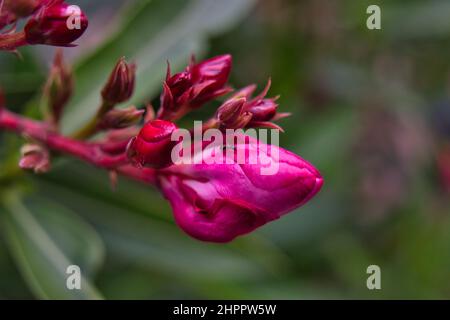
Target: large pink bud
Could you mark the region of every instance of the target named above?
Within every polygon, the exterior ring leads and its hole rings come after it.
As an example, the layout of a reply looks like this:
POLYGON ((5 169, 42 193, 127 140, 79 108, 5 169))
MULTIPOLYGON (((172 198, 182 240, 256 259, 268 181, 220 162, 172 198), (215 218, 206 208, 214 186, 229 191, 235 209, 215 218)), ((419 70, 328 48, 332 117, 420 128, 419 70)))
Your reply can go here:
MULTIPOLYGON (((316 194, 321 188, 323 180, 319 172, 310 164, 298 156, 290 152, 272 145, 266 145, 247 135, 245 141, 236 143, 232 148, 234 153, 230 164, 180 164, 161 170, 158 175, 158 180, 163 193, 171 204, 177 224, 187 233, 193 237, 203 241, 220 242, 227 242, 232 240, 236 237, 250 232, 263 225, 280 217, 304 204, 316 194), (272 174, 262 174, 262 163, 250 164, 250 157, 254 157, 259 154, 269 157, 277 166, 277 170, 272 174), (245 150, 245 164, 238 163, 236 154, 245 150)), ((204 147, 204 157, 208 157, 211 152, 206 152, 204 147)), ((225 151, 224 158, 230 158, 225 151)))

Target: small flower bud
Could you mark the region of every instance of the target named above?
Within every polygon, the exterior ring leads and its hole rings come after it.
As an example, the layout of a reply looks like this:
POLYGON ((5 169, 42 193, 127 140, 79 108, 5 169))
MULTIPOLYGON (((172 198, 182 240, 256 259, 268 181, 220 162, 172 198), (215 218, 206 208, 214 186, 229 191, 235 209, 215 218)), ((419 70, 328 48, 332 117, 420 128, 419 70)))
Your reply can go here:
POLYGON ((21 169, 34 171, 34 173, 47 173, 50 169, 50 158, 49 151, 44 147, 40 145, 36 144, 27 144, 22 147, 21 152, 21 158, 19 162, 19 166, 21 169))
POLYGON ((161 95, 161 107, 158 116, 163 119, 170 119, 172 115, 182 108, 189 109, 195 109, 210 101, 231 91, 226 85, 231 70, 232 60, 231 55, 222 55, 204 61, 197 64, 192 63, 182 72, 171 76, 170 65, 168 65, 166 80, 163 85, 163 91, 161 95))
POLYGON ((73 93, 74 83, 72 71, 63 61, 63 55, 62 50, 58 50, 55 56, 49 77, 44 89, 44 95, 48 100, 48 101, 52 123, 56 125, 60 120, 63 110, 73 93))
POLYGON ((273 122, 291 115, 288 113, 277 113, 278 104, 276 102, 279 97, 270 98, 266 98, 269 89, 271 84, 270 78, 265 88, 260 94, 253 98, 251 98, 256 88, 255 84, 248 86, 240 90, 231 97, 228 101, 232 101, 238 99, 246 99, 246 102, 243 108, 242 114, 250 114, 248 121, 244 123, 244 126, 249 127, 266 127, 283 131, 281 130, 283 129, 273 122))
POLYGON ((177 142, 175 141, 171 141, 171 135, 177 128, 175 124, 171 122, 162 120, 154 120, 145 124, 137 136, 131 140, 127 148, 127 154, 130 160, 135 166, 140 167, 146 166, 156 168, 163 168, 172 165, 171 154, 172 149, 177 142))
POLYGON ((128 64, 123 56, 118 62, 110 75, 108 80, 101 93, 104 101, 110 104, 116 104, 121 103, 127 101, 131 97, 134 90, 135 82, 135 64, 128 64))
POLYGON ((103 116, 98 125, 99 129, 120 129, 128 127, 137 124, 142 118, 146 110, 139 110, 134 106, 123 109, 114 109, 109 111, 103 116))
POLYGON ((29 44, 43 44, 57 46, 71 46, 73 41, 74 41, 80 37, 88 27, 88 19, 82 10, 77 6, 67 4, 60 0, 50 0, 37 11, 26 24, 24 29, 26 40, 29 44))
POLYGON ((208 59, 200 63, 193 65, 190 69, 192 77, 192 82, 197 82, 214 81, 208 86, 208 90, 211 91, 217 90, 223 88, 227 82, 231 70, 232 60, 231 55, 227 54, 208 59))
POLYGON ((255 102, 249 105, 246 111, 250 112, 253 116, 252 119, 255 121, 269 121, 273 119, 275 117, 277 110, 278 105, 275 103, 275 99, 262 99, 260 100, 255 102))
POLYGON ((217 114, 217 119, 219 122, 221 127, 229 129, 236 129, 243 128, 251 121, 252 115, 248 112, 244 112, 244 107, 246 103, 246 98, 238 98, 236 99, 231 99, 227 101, 218 109, 217 114))

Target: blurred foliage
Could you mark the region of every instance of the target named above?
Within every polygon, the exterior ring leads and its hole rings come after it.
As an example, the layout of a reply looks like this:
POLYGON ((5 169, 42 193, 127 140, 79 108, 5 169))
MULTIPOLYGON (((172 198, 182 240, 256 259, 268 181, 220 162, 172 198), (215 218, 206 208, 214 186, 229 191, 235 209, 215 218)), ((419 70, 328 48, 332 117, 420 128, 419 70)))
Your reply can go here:
MULTIPOLYGON (((325 185, 321 193, 305 206, 252 234, 225 245, 213 245, 192 240, 174 225, 169 205, 152 189, 121 178, 116 192, 111 191, 107 174, 70 159, 58 159, 51 174, 36 176, 20 173, 16 168, 20 139, 9 135, 0 136, 0 298, 123 299, 181 298, 450 298, 450 205, 448 196, 441 184, 435 161, 443 145, 450 143, 450 61, 447 57, 450 52, 450 6, 447 0, 419 1, 277 0, 244 1, 240 0, 141 1, 106 1, 90 2, 87 7, 92 26, 80 47, 66 50, 75 63, 77 91, 65 117, 65 128, 71 132, 93 113, 99 101, 99 89, 116 60, 123 55, 138 62, 138 83, 133 102, 141 106, 146 100, 157 101, 167 59, 179 71, 193 52, 201 57, 230 52, 235 59, 231 82, 237 88, 255 82, 261 89, 269 76, 273 80, 272 95, 281 94, 280 109, 294 114, 281 123, 286 132, 281 138, 282 145, 312 162, 325 176, 325 185), (65 265, 80 264, 84 272, 83 291, 65 290, 65 265), (366 27, 366 9, 369 4, 380 4, 382 11, 382 30, 369 31, 366 27), (382 272, 382 290, 369 291, 366 287, 366 268, 372 264, 380 265, 382 272), (97 17, 108 24, 95 23, 97 17)), ((7 94, 8 108, 37 115, 39 94, 54 49, 21 49, 23 60, 2 52, 0 56, 0 84, 7 94)), ((208 116, 214 108, 207 107, 191 115, 186 122, 208 116)))

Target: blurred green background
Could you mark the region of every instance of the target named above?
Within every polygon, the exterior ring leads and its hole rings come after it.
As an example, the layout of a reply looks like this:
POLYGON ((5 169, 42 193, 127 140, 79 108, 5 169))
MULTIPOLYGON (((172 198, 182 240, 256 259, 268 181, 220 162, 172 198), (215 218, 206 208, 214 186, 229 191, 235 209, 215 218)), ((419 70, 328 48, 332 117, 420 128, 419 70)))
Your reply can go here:
MULTIPOLYGON (((70 1, 88 11, 90 30, 78 41, 80 46, 64 50, 76 71, 76 92, 64 119, 64 130, 73 131, 94 113, 99 100, 99 91, 114 63, 122 54, 138 63, 137 89, 132 102, 140 106, 151 99, 157 104, 167 58, 179 72, 194 52, 201 58, 229 52, 235 58, 231 82, 237 88, 254 82, 262 89, 268 77, 272 77, 271 95, 281 94, 280 111, 294 113, 280 123, 287 132, 281 136, 281 145, 309 160, 323 173, 325 184, 321 192, 305 206, 247 236, 225 245, 208 244, 191 239, 175 226, 168 203, 152 188, 120 178, 117 192, 111 191, 107 174, 72 159, 57 159, 50 174, 37 176, 16 170, 22 138, 0 134, 0 298, 115 299, 218 298, 222 299, 399 298, 450 298, 450 182, 443 179, 443 159, 450 142, 450 2, 445 0, 422 1, 284 0, 168 0, 138 1, 70 1), (81 291, 66 290, 66 268, 70 263, 81 266, 84 278, 81 291), (383 29, 370 31, 366 27, 366 8, 371 4, 381 5, 383 29), (367 266, 379 264, 382 274, 382 289, 370 291, 366 288, 367 266)), ((8 53, 0 53, 0 85, 6 93, 8 107, 17 112, 38 115, 40 93, 55 49, 47 47, 21 48, 22 60, 8 53)), ((203 119, 214 112, 214 105, 189 116, 188 120, 203 119)))

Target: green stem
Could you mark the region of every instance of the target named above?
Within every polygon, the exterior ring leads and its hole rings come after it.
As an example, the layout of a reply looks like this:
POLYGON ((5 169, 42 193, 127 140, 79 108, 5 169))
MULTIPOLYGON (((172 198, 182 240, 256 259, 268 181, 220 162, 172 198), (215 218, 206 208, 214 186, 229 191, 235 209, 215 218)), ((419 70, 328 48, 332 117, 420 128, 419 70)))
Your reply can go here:
POLYGON ((76 132, 76 133, 72 135, 73 138, 79 140, 85 140, 93 136, 98 130, 98 126, 99 122, 104 115, 114 107, 114 104, 111 103, 103 100, 101 105, 95 116, 83 127, 76 132))

